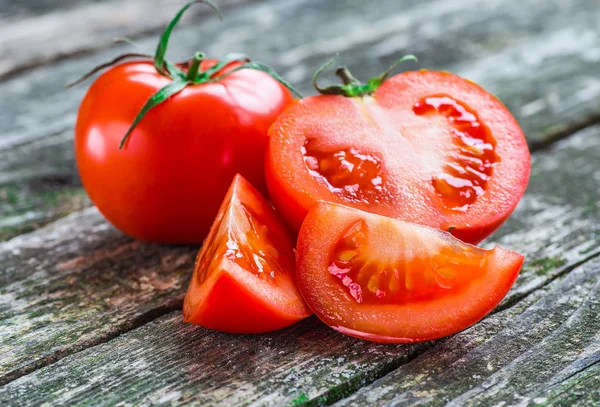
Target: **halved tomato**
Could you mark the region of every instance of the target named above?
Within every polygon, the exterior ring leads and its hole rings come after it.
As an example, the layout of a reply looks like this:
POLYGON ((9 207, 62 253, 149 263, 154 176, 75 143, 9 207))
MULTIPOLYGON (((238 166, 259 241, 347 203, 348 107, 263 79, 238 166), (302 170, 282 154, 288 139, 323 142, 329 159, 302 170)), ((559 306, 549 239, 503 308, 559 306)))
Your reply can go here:
POLYGON ((209 328, 232 333, 259 333, 278 329, 292 324, 312 314, 303 301, 295 282, 295 257, 292 239, 287 229, 277 218, 272 208, 252 185, 238 174, 234 179, 207 238, 197 257, 194 273, 184 301, 184 320, 209 328))
POLYGON ((344 334, 376 342, 393 343, 406 343, 440 338, 467 328, 485 316, 504 298, 517 277, 524 259, 520 254, 497 247, 487 250, 463 243, 446 232, 330 203, 319 203, 308 215, 300 231, 297 248, 297 277, 300 290, 308 305, 323 322, 344 334))
POLYGON ((387 74, 372 79, 365 85, 358 82, 343 68, 336 72, 344 81, 344 85, 318 89, 322 94, 296 101, 281 114, 271 128, 266 164, 266 180, 275 207, 297 231, 309 210, 319 200, 342 204, 375 213, 445 230, 465 241, 474 244, 482 240, 500 226, 515 208, 526 188, 530 170, 530 156, 525 138, 517 122, 507 109, 492 95, 474 83, 447 72, 418 71, 399 74, 386 80, 387 74))

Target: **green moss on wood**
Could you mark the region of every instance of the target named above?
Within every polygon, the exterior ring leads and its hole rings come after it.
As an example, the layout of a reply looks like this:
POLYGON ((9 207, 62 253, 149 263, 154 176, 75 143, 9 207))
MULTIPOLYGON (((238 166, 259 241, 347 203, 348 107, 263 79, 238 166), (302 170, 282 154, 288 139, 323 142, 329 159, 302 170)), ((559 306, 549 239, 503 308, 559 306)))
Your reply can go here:
POLYGON ((302 405, 309 400, 308 396, 304 393, 300 393, 298 396, 291 400, 290 406, 298 406, 302 405))
POLYGON ((535 259, 530 262, 524 267, 524 271, 531 271, 537 274, 544 275, 551 271, 561 267, 567 263, 565 259, 558 257, 544 257, 535 259))
POLYGON ((15 236, 32 231, 70 213, 88 207, 90 203, 83 189, 76 187, 68 187, 48 185, 34 186, 27 184, 20 185, 10 184, 8 185, 0 186, 0 241, 7 240, 15 236))

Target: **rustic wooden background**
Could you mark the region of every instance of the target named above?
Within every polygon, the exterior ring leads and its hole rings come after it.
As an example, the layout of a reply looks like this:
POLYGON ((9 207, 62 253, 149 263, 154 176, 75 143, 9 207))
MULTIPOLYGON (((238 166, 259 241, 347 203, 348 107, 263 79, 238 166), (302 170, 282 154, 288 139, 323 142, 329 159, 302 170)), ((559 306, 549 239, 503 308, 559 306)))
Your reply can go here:
POLYGON ((377 0, 221 0, 227 18, 223 24, 198 5, 176 30, 169 55, 175 60, 201 49, 216 57, 239 50, 271 64, 305 93, 310 93, 310 75, 325 60, 337 52, 359 78, 377 74, 402 53, 416 53, 422 67, 452 71, 480 83, 502 99, 524 127, 534 157, 529 189, 511 220, 490 240, 527 255, 526 265, 507 299, 482 322, 450 338, 413 345, 378 345, 344 337, 311 318, 288 329, 260 336, 233 336, 183 324, 180 309, 197 248, 160 246, 133 241, 109 226, 87 200, 78 182, 72 151, 73 123, 85 86, 66 91, 63 86, 93 66, 131 48, 127 45, 113 45, 113 37, 132 36, 142 50, 153 51, 161 29, 183 3, 179 0, 0 0, 0 386, 0 406, 76 405, 303 405, 369 406, 382 405, 600 405, 600 2, 596 0, 377 0))

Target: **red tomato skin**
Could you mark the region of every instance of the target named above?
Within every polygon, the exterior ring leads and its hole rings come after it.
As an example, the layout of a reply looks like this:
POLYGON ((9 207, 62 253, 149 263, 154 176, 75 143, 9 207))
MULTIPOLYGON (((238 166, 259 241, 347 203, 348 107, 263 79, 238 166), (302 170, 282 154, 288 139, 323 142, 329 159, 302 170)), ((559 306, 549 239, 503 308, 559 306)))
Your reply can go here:
POLYGON ((185 321, 208 328, 224 332, 244 334, 252 334, 269 332, 289 326, 310 315, 310 313, 300 316, 286 314, 267 305, 259 298, 250 292, 227 272, 222 272, 199 309, 185 321))
MULTIPOLYGON (((316 95, 292 103, 279 117, 270 129, 270 139, 265 162, 266 179, 271 199, 277 209, 292 228, 298 231, 306 215, 318 201, 333 202, 374 213, 449 231, 456 237, 471 244, 477 244, 500 227, 513 211, 526 189, 530 172, 530 155, 525 138, 517 122, 500 101, 476 84, 448 72, 423 71, 404 72, 389 79, 372 95, 381 108, 398 108, 408 112, 419 98, 430 95, 448 94, 476 111, 483 123, 491 126, 492 133, 498 143, 496 149, 500 159, 482 197, 464 213, 449 213, 443 216, 430 209, 437 205, 426 201, 420 196, 377 204, 371 201, 355 203, 342 199, 326 189, 310 176, 300 153, 301 142, 297 139, 306 137, 305 123, 311 120, 321 140, 347 142, 346 134, 361 131, 368 136, 371 129, 359 115, 352 99, 336 95, 316 95)), ((401 181, 398 186, 418 189, 417 181, 404 178, 402 174, 395 174, 401 181)))
POLYGON ((355 303, 330 275, 326 267, 332 245, 350 223, 358 219, 382 216, 369 214, 362 211, 336 204, 321 202, 314 206, 303 223, 298 237, 297 248, 297 282, 304 299, 313 312, 326 324, 344 334, 368 341, 380 343, 412 343, 441 338, 455 333, 467 328, 477 322, 494 309, 506 295, 516 280, 523 264, 524 256, 497 246, 492 250, 493 257, 489 260, 496 269, 496 273, 489 273, 484 282, 468 289, 465 295, 441 299, 431 303, 425 302, 402 305, 395 314, 387 305, 380 308, 376 305, 364 305, 355 303), (374 325, 379 325, 381 331, 394 330, 402 333, 394 335, 349 328, 348 324, 350 319, 362 321, 367 320, 374 325))
MULTIPOLYGON (((123 148, 119 150, 121 140, 143 105, 156 92, 169 83, 170 79, 159 75, 150 62, 132 62, 119 65, 107 71, 92 84, 81 104, 75 130, 75 155, 82 183, 90 198, 109 222, 125 233, 137 239, 165 243, 200 244, 206 236, 223 198, 235 174, 240 173, 261 191, 266 191, 263 166, 269 127, 278 115, 292 100, 290 92, 267 74, 250 69, 239 71, 218 82, 191 86, 150 111, 136 127, 123 148)), ((202 69, 210 67, 216 61, 204 61, 202 69)))

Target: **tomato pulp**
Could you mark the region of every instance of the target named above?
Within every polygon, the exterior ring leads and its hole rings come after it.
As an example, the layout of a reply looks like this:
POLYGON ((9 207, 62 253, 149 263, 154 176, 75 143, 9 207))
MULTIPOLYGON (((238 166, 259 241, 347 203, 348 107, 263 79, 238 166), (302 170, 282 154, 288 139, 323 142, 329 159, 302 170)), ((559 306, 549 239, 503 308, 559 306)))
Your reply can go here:
POLYGON ((530 156, 524 136, 514 117, 496 98, 474 83, 446 72, 418 71, 402 73, 386 80, 372 92, 358 96, 323 94, 297 101, 283 112, 271 128, 266 164, 267 183, 273 202, 292 227, 298 230, 306 214, 317 201, 335 202, 371 212, 445 230, 467 242, 477 243, 497 229, 514 209, 524 192, 529 178, 530 156))
POLYGON ((322 321, 342 333, 375 342, 406 343, 440 338, 457 332, 477 322, 493 309, 505 296, 517 277, 524 259, 522 255, 499 247, 488 251, 463 243, 446 232, 330 203, 319 203, 308 215, 300 230, 297 248, 297 279, 300 290, 308 305, 322 321))
POLYGON ((303 301, 295 282, 295 257, 293 247, 293 240, 285 226, 278 220, 273 210, 260 194, 244 179, 238 175, 234 180, 204 245, 198 255, 192 279, 184 302, 184 315, 185 321, 222 331, 236 333, 257 333, 270 331, 290 325, 310 315, 310 311, 303 301))

